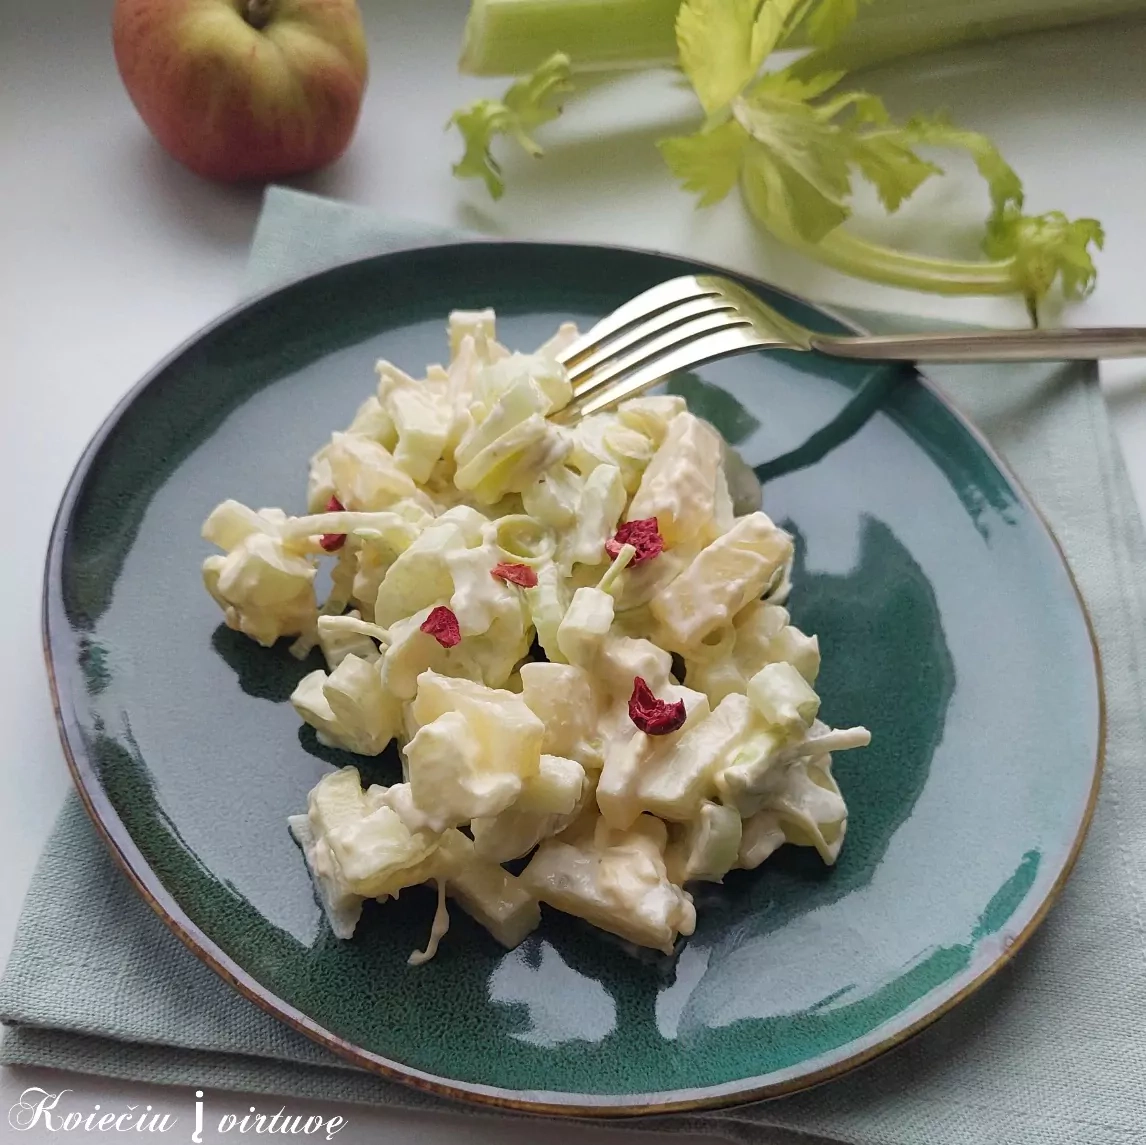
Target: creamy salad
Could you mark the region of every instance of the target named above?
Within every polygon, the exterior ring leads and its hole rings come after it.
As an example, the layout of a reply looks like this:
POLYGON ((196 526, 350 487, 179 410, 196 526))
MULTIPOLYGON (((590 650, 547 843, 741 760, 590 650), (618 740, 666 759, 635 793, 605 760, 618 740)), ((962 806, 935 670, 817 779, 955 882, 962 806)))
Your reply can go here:
POLYGON ((868 744, 866 728, 832 729, 819 720, 819 641, 792 625, 786 608, 793 539, 758 508, 733 502, 728 475, 744 471, 716 431, 675 396, 645 396, 565 426, 551 419, 572 397, 558 354, 578 336, 568 323, 535 353, 512 353, 497 341, 492 310, 449 315, 449 361, 416 380, 388 361, 377 363, 378 389, 311 459, 305 516, 225 500, 208 516, 202 535, 223 551, 203 562, 203 579, 229 626, 267 647, 287 636, 300 659, 318 646, 327 665, 300 680, 291 703, 324 745, 375 757, 396 741, 403 760, 403 782, 365 786, 353 765, 327 774, 310 793, 307 809, 289 820, 335 935, 351 939, 367 899, 386 901, 410 886, 431 882, 439 895, 429 943, 410 962, 428 960, 447 929, 450 899, 510 949, 539 925, 543 903, 639 945, 668 952, 696 926, 690 884, 757 867, 783 844, 815 848, 826 864, 835 863, 844 839, 848 812, 832 773, 832 753, 868 744), (319 604, 315 579, 323 561, 331 564, 331 592, 319 604))

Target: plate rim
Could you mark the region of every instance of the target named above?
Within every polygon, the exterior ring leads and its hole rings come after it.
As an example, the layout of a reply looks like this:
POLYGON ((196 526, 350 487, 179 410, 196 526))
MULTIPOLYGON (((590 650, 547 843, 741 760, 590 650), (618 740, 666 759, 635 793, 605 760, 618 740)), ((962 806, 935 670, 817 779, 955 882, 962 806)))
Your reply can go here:
POLYGON ((499 247, 571 249, 627 256, 669 258, 702 273, 729 275, 752 289, 763 288, 820 313, 859 335, 868 331, 835 310, 754 276, 680 255, 619 245, 570 241, 494 240, 479 238, 415 244, 334 265, 275 286, 244 299, 192 333, 131 386, 102 421, 78 458, 56 511, 49 539, 42 584, 41 639, 56 726, 72 781, 95 828, 133 888, 193 954, 243 996, 280 1021, 357 1066, 385 1078, 446 1099, 519 1112, 576 1118, 633 1117, 728 1107, 790 1095, 845 1075, 905 1042, 960 1004, 1004 968, 1035 932, 1057 900, 1078 859, 1093 818, 1105 762, 1107 715, 1102 659, 1090 613, 1058 537, 1030 493, 986 437, 921 369, 914 378, 976 442, 1040 523, 1067 575, 1093 654, 1098 711, 1097 750, 1089 791, 1079 826, 1059 872, 1026 923, 977 975, 937 1002, 926 1013, 875 1042, 813 1070, 769 1082, 779 1071, 711 1086, 636 1094, 566 1094, 556 1091, 518 1090, 442 1077, 367 1050, 329 1030, 258 982, 192 921, 143 856, 109 798, 86 751, 73 691, 57 677, 56 662, 72 650, 62 590, 62 567, 71 519, 97 454, 129 409, 178 359, 220 327, 286 290, 314 285, 351 268, 433 250, 487 247, 494 256, 499 247))

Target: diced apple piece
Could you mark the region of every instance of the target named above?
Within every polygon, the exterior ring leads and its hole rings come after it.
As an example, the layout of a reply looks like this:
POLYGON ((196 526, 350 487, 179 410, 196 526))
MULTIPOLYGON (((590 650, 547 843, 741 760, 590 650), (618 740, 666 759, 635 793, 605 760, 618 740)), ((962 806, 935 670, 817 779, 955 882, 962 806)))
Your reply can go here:
POLYGON ((762 810, 742 821, 742 833, 737 865, 742 869, 754 869, 760 865, 787 841, 777 813, 771 810, 762 810))
POLYGON ((769 726, 774 727, 787 734, 803 734, 812 724, 819 712, 820 698, 793 665, 781 661, 765 665, 748 682, 747 693, 749 702, 769 726))
POLYGON ((640 777, 639 802, 642 808, 669 821, 687 822, 698 814, 702 801, 715 793, 717 771, 729 761, 733 752, 748 736, 752 718, 747 700, 742 694, 732 694, 724 698, 708 718, 684 730, 670 751, 655 759, 640 777))
POLYGON ((819 671, 821 661, 818 638, 814 635, 808 636, 796 627, 789 625, 780 631, 771 643, 769 653, 776 660, 791 664, 810 685, 814 685, 819 671))
POLYGON ((597 655, 611 627, 614 615, 614 602, 610 594, 597 588, 583 587, 576 591, 557 632, 557 642, 561 652, 569 663, 591 670, 597 655))
POLYGON ((694 880, 718 882, 738 863, 742 833, 741 817, 735 809, 707 801, 702 803, 696 817, 685 825, 681 836, 670 848, 670 871, 678 883, 694 880))

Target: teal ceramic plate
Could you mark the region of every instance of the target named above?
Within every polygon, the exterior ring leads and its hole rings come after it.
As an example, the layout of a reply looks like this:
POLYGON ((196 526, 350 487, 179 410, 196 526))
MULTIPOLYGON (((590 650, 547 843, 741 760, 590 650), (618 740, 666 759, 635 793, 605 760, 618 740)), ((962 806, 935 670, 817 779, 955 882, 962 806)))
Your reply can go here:
MULTIPOLYGON (((553 912, 519 949, 505 953, 458 909, 438 959, 416 970, 405 959, 427 936, 434 896, 419 889, 367 914, 353 942, 331 937, 285 823, 321 775, 351 759, 319 747, 286 701, 308 667, 228 632, 200 583, 200 522, 223 497, 302 510, 307 458, 369 393, 378 355, 415 370, 445 355, 444 319, 450 307, 496 306, 503 340, 528 349, 570 317, 585 325, 651 284, 701 267, 650 254, 582 246, 465 244, 396 253, 329 271, 249 304, 205 331, 167 361, 116 410, 85 454, 68 491, 52 540, 46 590, 46 637, 65 746, 90 811, 141 892, 198 955, 264 1008, 360 1065, 452 1097, 571 1114, 622 1114, 717 1105, 782 1094, 836 1075, 902 1041, 979 985, 1029 936, 1067 875, 1087 825, 1101 761, 1101 685, 1087 620, 1061 555, 1035 510, 987 447, 938 394, 913 374, 795 354, 749 355, 713 365, 674 383, 766 477, 765 508, 799 538, 793 621, 820 636, 825 656, 820 688, 826 720, 871 727, 873 746, 840 756, 836 771, 851 811, 848 840, 834 870, 805 849, 785 848, 763 867, 698 891, 698 931, 673 958, 632 959, 605 935, 553 912)), ((758 283, 765 299, 805 324, 838 330, 835 318, 758 283)), ((397 776, 395 759, 364 765, 372 779, 397 776)))

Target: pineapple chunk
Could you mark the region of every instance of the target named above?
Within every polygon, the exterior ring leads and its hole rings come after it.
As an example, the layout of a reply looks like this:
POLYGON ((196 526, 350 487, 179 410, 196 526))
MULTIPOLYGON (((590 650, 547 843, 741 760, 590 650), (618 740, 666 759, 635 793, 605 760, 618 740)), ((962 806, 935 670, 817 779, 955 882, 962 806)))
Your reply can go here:
POLYGON ((351 938, 361 916, 364 899, 342 887, 337 878, 336 869, 325 841, 316 837, 306 814, 288 816, 288 826, 296 842, 302 850, 323 911, 336 937, 345 940, 351 938))
POLYGON ((400 725, 400 710, 398 702, 383 686, 377 663, 369 662, 349 653, 329 676, 319 669, 301 679, 289 699, 301 718, 316 729, 320 742, 327 746, 338 747, 362 755, 375 756, 381 753, 397 733, 400 725))
POLYGON ((325 893, 332 899, 349 893, 364 898, 379 898, 396 893, 402 887, 426 880, 427 864, 437 846, 437 836, 421 831, 411 831, 394 810, 379 803, 374 787, 369 794, 363 791, 357 768, 348 767, 324 776, 308 795, 307 825, 315 854, 309 858, 317 879, 326 881, 325 893))
POLYGON ((792 538, 776 526, 762 511, 739 519, 731 529, 703 549, 686 569, 651 601, 650 609, 674 647, 680 650, 692 648, 721 626, 730 623, 739 610, 761 595, 792 554, 792 538))
POLYGON ((525 703, 543 722, 545 731, 542 748, 544 752, 576 760, 584 767, 599 769, 603 762, 597 737, 598 707, 590 675, 583 669, 572 665, 540 662, 532 662, 521 665, 522 696, 525 703))
POLYGON ((649 809, 643 794, 644 776, 661 768, 662 761, 673 754, 687 733, 701 726, 710 713, 707 697, 682 685, 669 684, 658 687, 658 697, 672 703, 684 700, 687 720, 679 730, 667 735, 652 737, 636 729, 628 738, 613 743, 606 753, 605 762, 597 787, 597 801, 603 817, 611 828, 628 829, 641 812, 649 809))
POLYGON ((511 770, 525 780, 538 773, 545 727, 520 696, 506 690, 489 688, 471 681, 449 677, 428 670, 418 677, 418 692, 411 709, 414 718, 421 727, 447 712, 456 711, 463 714, 485 758, 497 761, 502 770, 511 770))
POLYGON ((524 811, 562 816, 571 814, 577 806, 580 799, 585 779, 585 771, 581 764, 571 759, 549 754, 541 754, 538 773, 526 782, 518 802, 519 808, 524 811))
POLYGON ((790 624, 787 609, 767 601, 757 600, 749 603, 737 614, 732 625, 719 628, 685 653, 686 677, 692 686, 704 691, 714 706, 732 692, 746 693, 748 680, 767 664, 782 662, 791 664, 810 685, 814 684, 821 663, 817 637, 806 635, 790 624))
POLYGON ((522 881, 493 862, 485 861, 475 853, 474 844, 459 831, 448 831, 442 838, 440 853, 446 865, 446 892, 505 948, 513 949, 540 924, 540 908, 537 898, 527 889, 522 881))
POLYGON ((356 622, 361 621, 360 613, 353 611, 346 615, 320 615, 317 624, 318 642, 330 671, 334 671, 348 655, 353 655, 364 661, 375 662, 381 657, 378 647, 373 638, 364 631, 356 622))
POLYGON ((349 766, 324 776, 308 795, 308 819, 315 839, 323 838, 334 828, 356 822, 366 814, 366 800, 357 768, 349 766))
MULTIPOLYGON (((411 791, 415 803, 437 830, 466 823, 476 817, 494 816, 510 807, 521 793, 522 779, 509 766, 491 767, 465 716, 460 711, 450 711, 422 726, 404 749, 411 791)), ((512 766, 512 760, 505 759, 498 762, 512 766)))
POLYGON ((523 784, 539 776, 545 727, 516 694, 426 671, 418 678, 418 695, 409 709, 418 729, 404 749, 408 774, 415 803, 439 829, 497 815, 509 808, 521 793, 523 784))
POLYGON ((722 469, 722 440, 712 428, 689 412, 681 412, 670 421, 663 441, 649 463, 626 514, 627 521, 657 517, 659 531, 669 546, 700 540, 701 544, 712 539, 717 495, 717 475, 722 469))
POLYGON ((631 942, 671 954, 678 934, 690 935, 695 927, 695 910, 690 895, 669 881, 664 858, 666 835, 664 825, 650 816, 641 816, 629 831, 612 831, 600 820, 592 840, 578 846, 552 839, 544 841, 520 878, 524 884, 539 900, 631 942))
POLYGON ((542 754, 539 773, 525 784, 518 799, 510 808, 491 818, 474 818, 470 825, 477 853, 495 862, 507 862, 527 854, 543 839, 558 833, 568 824, 581 805, 586 776, 583 767, 574 760, 542 754))
MULTIPOLYGON (((224 556, 209 556, 202 566, 205 587, 222 609, 226 626, 243 633, 265 647, 270 647, 282 636, 313 632, 318 616, 313 584, 317 569, 306 559, 286 551, 281 538, 267 532, 251 531, 224 556)), ((217 522, 216 536, 232 541, 240 529, 233 522, 225 526, 217 522)))
POLYGON ((437 845, 437 835, 425 832, 411 832, 396 811, 383 805, 354 822, 341 824, 328 832, 325 838, 335 862, 339 881, 349 891, 367 898, 383 898, 395 895, 404 887, 424 882, 432 873, 432 858, 437 845))

